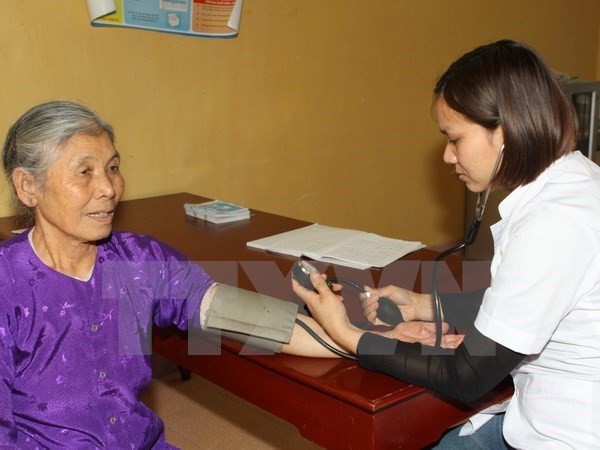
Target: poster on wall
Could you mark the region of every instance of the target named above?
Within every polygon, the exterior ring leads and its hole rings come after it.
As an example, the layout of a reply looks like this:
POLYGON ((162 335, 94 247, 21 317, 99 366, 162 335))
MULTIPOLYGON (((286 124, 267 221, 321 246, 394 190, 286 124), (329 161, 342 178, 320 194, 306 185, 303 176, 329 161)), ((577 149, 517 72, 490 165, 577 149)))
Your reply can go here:
POLYGON ((240 22, 243 0, 86 0, 90 21, 93 26, 109 26, 126 27, 165 32, 197 36, 227 38, 237 36, 240 22))

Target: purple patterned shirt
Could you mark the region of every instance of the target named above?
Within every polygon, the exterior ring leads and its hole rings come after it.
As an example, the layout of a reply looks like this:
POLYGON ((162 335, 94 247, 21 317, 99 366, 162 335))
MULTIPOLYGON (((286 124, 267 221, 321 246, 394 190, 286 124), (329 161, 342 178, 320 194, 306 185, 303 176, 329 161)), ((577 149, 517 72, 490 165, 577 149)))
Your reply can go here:
POLYGON ((150 237, 124 232, 113 232, 109 238, 99 243, 95 266, 88 280, 79 280, 54 271, 41 262, 30 245, 27 232, 0 244, 0 447, 11 446, 19 448, 59 447, 76 448, 172 448, 165 442, 163 422, 138 399, 151 380, 150 341, 152 323, 162 326, 175 325, 181 329, 198 326, 199 305, 205 293, 214 282, 199 266, 191 263, 180 253, 150 237))

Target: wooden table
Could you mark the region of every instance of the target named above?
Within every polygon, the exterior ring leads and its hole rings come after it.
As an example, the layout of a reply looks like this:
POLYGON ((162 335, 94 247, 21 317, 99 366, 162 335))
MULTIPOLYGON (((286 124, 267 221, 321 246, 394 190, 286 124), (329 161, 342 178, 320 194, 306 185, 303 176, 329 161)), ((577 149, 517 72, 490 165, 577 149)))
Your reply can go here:
MULTIPOLYGON (((254 349, 224 339, 220 340, 194 332, 189 334, 170 329, 154 331, 153 351, 295 425, 304 437, 329 449, 355 449, 420 448, 437 440, 445 429, 465 419, 477 411, 510 395, 510 383, 504 383, 479 401, 466 405, 436 395, 430 391, 380 374, 364 370, 351 360, 306 358, 287 355, 262 355, 254 349)), ((246 248, 245 242, 308 225, 306 222, 257 211, 248 220, 217 225, 186 216, 183 207, 184 202, 198 203, 209 199, 188 194, 175 194, 121 202, 118 208, 114 229, 123 229, 152 235, 184 253, 192 260, 198 262, 218 281, 284 299, 299 302, 291 292, 290 271, 294 258, 246 248)), ((364 283, 393 283, 418 290, 429 283, 426 272, 436 253, 423 248, 382 270, 358 271, 337 267, 320 267, 328 272, 364 283)), ((2 218, 0 222, 0 235, 8 236, 15 225, 13 218, 2 218)), ((460 279, 461 263, 460 258, 449 258, 449 266, 456 279, 460 279)), ((359 318, 357 302, 346 300, 352 318, 359 318)), ((449 278, 447 285, 456 287, 454 280, 449 278)))

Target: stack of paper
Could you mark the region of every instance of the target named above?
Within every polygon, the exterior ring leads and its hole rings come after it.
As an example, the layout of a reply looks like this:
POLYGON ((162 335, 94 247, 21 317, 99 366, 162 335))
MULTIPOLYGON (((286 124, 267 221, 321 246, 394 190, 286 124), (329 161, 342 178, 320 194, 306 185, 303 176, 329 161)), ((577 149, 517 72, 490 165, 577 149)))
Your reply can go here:
POLYGON ((248 208, 217 200, 213 200, 205 203, 193 204, 188 203, 184 204, 184 208, 187 214, 213 223, 223 223, 236 221, 246 219, 250 217, 250 212, 248 208))
POLYGON ((312 224, 306 227, 253 241, 246 243, 250 247, 299 257, 304 256, 317 260, 355 268, 364 269, 372 267, 383 267, 409 253, 424 247, 422 243, 389 238, 366 232, 312 224))

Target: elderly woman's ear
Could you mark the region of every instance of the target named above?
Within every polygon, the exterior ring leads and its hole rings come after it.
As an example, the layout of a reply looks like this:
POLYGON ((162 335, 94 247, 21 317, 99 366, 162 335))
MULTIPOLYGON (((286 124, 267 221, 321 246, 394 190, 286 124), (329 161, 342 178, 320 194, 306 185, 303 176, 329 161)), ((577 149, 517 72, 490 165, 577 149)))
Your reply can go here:
POLYGON ((15 168, 12 174, 12 180, 16 194, 22 203, 26 206, 30 208, 37 206, 38 201, 36 193, 39 192, 39 187, 36 181, 28 170, 21 168, 15 168))

